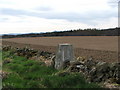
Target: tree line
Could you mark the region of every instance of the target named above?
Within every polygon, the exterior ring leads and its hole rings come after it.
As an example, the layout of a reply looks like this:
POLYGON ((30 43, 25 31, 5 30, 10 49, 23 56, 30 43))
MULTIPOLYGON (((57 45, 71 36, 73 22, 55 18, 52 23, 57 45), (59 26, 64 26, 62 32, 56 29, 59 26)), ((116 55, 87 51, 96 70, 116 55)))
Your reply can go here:
POLYGON ((91 29, 78 29, 74 30, 62 31, 49 32, 43 33, 33 33, 23 34, 13 35, 5 34, 7 35, 2 35, 2 38, 9 38, 24 37, 46 37, 61 36, 119 36, 120 32, 120 30, 119 32, 120 28, 116 27, 117 28, 103 29, 95 29, 97 28, 91 29))

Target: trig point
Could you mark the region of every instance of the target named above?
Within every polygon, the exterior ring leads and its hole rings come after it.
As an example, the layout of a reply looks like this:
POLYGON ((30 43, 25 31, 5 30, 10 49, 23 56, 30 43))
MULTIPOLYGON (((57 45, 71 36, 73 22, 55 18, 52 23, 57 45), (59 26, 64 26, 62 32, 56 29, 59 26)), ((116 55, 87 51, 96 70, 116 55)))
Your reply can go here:
POLYGON ((64 69, 67 63, 70 63, 70 61, 74 60, 73 49, 72 45, 67 43, 63 44, 59 44, 58 46, 58 50, 55 61, 55 68, 58 69, 64 69))

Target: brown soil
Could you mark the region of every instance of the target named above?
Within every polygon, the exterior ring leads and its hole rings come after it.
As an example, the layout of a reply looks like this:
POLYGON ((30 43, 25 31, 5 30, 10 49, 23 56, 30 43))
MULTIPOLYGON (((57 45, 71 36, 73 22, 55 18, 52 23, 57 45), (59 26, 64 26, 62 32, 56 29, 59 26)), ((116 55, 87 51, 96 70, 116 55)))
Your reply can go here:
POLYGON ((61 43, 69 43, 73 45, 74 47, 75 56, 81 56, 87 58, 88 58, 92 56, 96 60, 100 60, 110 62, 117 62, 118 60, 118 37, 116 36, 69 36, 67 37, 40 37, 24 38, 19 38, 7 39, 3 39, 2 42, 3 45, 10 45, 14 47, 21 47, 21 48, 26 46, 34 49, 56 53, 57 49, 57 45, 61 43))

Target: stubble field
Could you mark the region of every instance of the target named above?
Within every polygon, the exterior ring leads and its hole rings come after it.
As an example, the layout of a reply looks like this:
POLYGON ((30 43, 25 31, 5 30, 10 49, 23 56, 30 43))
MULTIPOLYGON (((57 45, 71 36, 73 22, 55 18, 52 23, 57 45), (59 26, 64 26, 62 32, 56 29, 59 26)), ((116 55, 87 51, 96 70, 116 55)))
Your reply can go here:
POLYGON ((116 36, 65 36, 63 37, 38 37, 22 38, 16 38, 6 39, 2 39, 2 45, 10 45, 14 47, 19 47, 21 48, 27 46, 27 47, 39 50, 46 51, 54 53, 58 52, 57 51, 57 45, 63 43, 69 43, 73 45, 74 49, 75 56, 80 56, 86 58, 88 58, 92 56, 95 60, 100 60, 110 62, 114 62, 112 61, 117 62, 118 60, 118 37, 116 36))

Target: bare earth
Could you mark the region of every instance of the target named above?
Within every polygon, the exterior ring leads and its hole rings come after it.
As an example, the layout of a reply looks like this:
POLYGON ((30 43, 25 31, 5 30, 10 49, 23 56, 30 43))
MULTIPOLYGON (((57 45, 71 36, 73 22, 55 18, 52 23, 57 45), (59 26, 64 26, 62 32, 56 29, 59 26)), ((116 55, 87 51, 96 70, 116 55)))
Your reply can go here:
POLYGON ((111 62, 115 61, 114 62, 118 61, 118 37, 116 36, 65 36, 63 37, 39 37, 23 38, 19 38, 5 39, 1 40, 3 41, 2 44, 5 45, 11 45, 15 47, 23 47, 27 46, 34 49, 40 50, 47 51, 55 53, 57 50, 57 45, 61 43, 69 43, 73 45, 75 54, 77 56, 81 56, 87 58, 91 57, 91 56, 96 59, 94 60, 99 60, 111 62))

